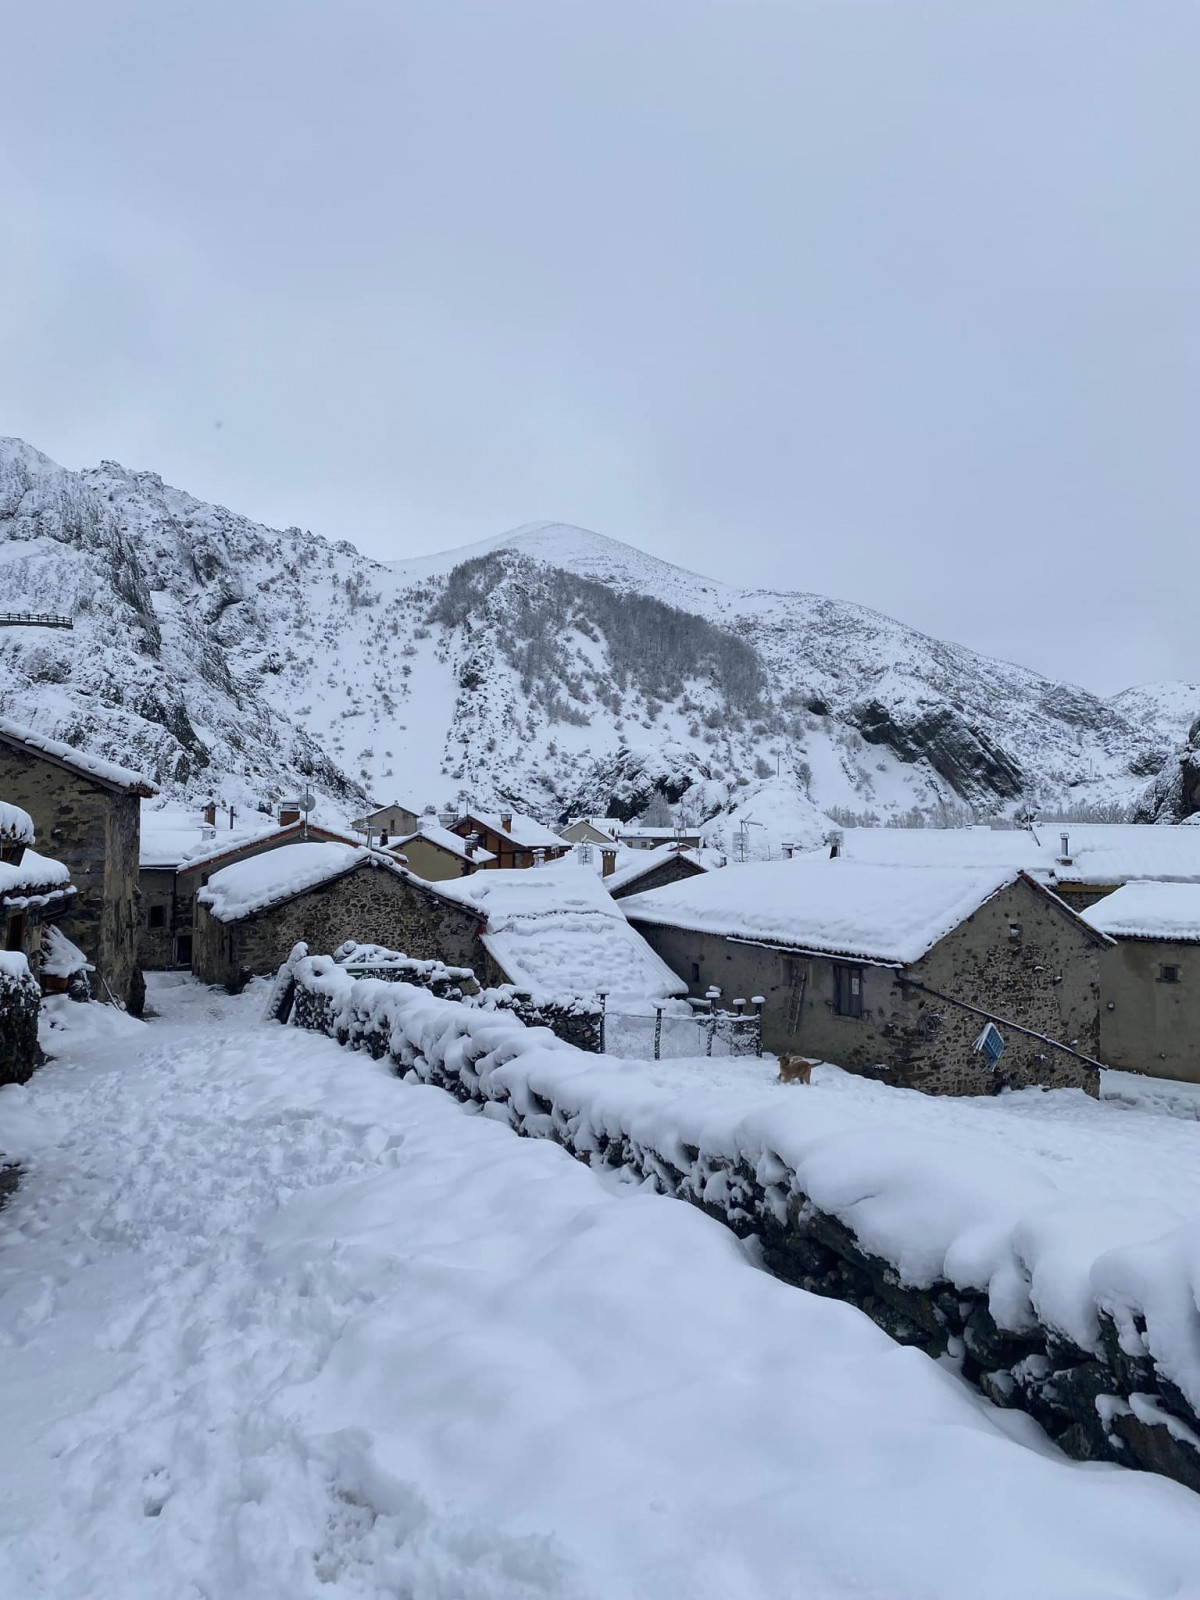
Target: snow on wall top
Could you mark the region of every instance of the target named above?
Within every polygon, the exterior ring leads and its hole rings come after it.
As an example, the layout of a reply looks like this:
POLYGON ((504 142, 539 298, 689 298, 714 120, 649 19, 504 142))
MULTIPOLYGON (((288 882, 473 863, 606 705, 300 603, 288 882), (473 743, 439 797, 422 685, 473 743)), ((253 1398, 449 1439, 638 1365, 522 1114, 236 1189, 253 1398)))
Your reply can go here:
POLYGON ((631 920, 753 940, 764 940, 803 949, 899 964, 914 962, 1018 874, 1010 867, 964 869, 866 864, 845 859, 801 858, 794 861, 731 866, 623 899, 617 904, 631 920))
POLYGON ((663 999, 687 992, 685 986, 629 924, 595 873, 575 865, 486 872, 438 888, 483 914, 488 925, 483 943, 514 983, 539 995, 556 996, 604 993, 663 999))
POLYGON ((463 838, 436 824, 423 819, 415 832, 390 842, 388 847, 400 850, 417 839, 423 838, 462 859, 481 863, 494 860, 495 855, 479 846, 469 855, 466 842, 463 838))
POLYGON ((1200 884, 1172 882, 1143 881, 1126 884, 1082 912, 1081 917, 1098 931, 1117 938, 1155 939, 1182 942, 1200 942, 1200 884))
MULTIPOLYGON (((565 848, 565 841, 551 829, 531 817, 514 811, 511 815, 511 825, 506 830, 501 821, 501 813, 472 810, 466 819, 483 825, 495 833, 512 838, 514 842, 525 848, 565 848)), ((510 815, 506 810, 502 815, 510 815)))
POLYGON ((49 756, 75 769, 108 785, 150 797, 158 793, 157 787, 144 776, 56 740, 47 737, 27 727, 0 717, 0 739, 6 738, 49 756))
POLYGON ((31 846, 35 838, 35 832, 32 820, 28 813, 21 808, 8 802, 0 801, 0 837, 31 846))
MULTIPOLYGON (((985 826, 958 828, 847 828, 842 833, 838 852, 843 860, 874 865, 978 869, 1009 868, 1014 872, 1022 870, 1047 876, 1053 871, 1054 853, 1048 843, 1043 846, 1029 829, 995 829, 985 826)), ((802 860, 829 858, 828 844, 797 858, 802 860)))
POLYGON ((198 893, 197 898, 208 906, 213 916, 222 921, 234 921, 299 894, 337 876, 368 860, 375 864, 396 868, 394 860, 366 848, 343 843, 306 841, 283 846, 220 869, 198 893))
POLYGON ((602 880, 606 889, 610 891, 624 887, 677 858, 681 858, 707 872, 694 850, 676 848, 674 844, 667 844, 653 849, 630 852, 631 859, 602 880))
POLYGON ((59 891, 70 886, 70 870, 64 863, 46 857, 26 848, 20 863, 0 862, 0 896, 23 895, 51 890, 59 891))

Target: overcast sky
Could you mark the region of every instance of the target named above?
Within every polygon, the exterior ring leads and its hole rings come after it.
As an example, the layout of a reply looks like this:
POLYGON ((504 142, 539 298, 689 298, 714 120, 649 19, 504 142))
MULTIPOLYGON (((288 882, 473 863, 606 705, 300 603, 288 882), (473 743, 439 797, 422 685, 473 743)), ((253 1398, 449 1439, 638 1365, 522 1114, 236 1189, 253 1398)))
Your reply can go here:
POLYGON ((1195 0, 756 0, 330 1, 41 0, 5 8, 0 133, 0 432, 16 433, 72 468, 113 457, 275 525, 301 524, 385 559, 465 543, 535 518, 575 521, 717 577, 855 598, 936 633, 1108 692, 1155 677, 1198 677, 1196 512, 1200 454, 1200 7, 1195 0))

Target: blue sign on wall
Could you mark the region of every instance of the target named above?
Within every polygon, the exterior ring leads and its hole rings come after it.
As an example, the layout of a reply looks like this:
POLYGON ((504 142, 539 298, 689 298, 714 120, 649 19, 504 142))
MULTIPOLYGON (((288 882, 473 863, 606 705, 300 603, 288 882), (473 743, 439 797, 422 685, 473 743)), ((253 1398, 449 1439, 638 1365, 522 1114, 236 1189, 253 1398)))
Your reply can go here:
POLYGON ((995 1024, 989 1021, 975 1042, 975 1049, 983 1053, 987 1058, 990 1066, 994 1067, 1000 1059, 1005 1047, 1004 1038, 995 1024))

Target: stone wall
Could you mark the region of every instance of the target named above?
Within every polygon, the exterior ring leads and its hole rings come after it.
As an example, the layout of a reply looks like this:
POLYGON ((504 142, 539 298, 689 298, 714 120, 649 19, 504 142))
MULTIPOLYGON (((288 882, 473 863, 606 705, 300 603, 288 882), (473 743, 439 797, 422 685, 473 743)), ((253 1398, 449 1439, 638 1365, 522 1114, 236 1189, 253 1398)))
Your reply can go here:
POLYGON ((39 756, 37 752, 0 741, 0 792, 30 813, 34 822, 41 851, 67 864, 78 893, 61 925, 69 938, 82 949, 96 969, 95 988, 98 999, 110 994, 140 1016, 144 998, 144 986, 137 956, 140 799, 135 795, 107 789, 99 783, 39 756))
POLYGON ((40 1008, 40 990, 23 955, 17 952, 0 952, 0 1085, 26 1082, 43 1058, 38 1042, 38 1024, 40 1008))
POLYGON ((378 1059, 391 1057, 398 1072, 443 1088, 461 1100, 479 1105, 523 1136, 550 1138, 593 1167, 620 1170, 638 1182, 696 1205, 743 1237, 758 1236, 764 1266, 779 1278, 815 1293, 853 1303, 894 1339, 954 1365, 964 1378, 1001 1407, 1019 1409, 1034 1417, 1068 1456, 1158 1471, 1200 1492, 1200 1417, 1178 1384, 1150 1354, 1132 1354, 1112 1315, 1099 1307, 1097 1342, 1085 1349, 1054 1328, 1026 1321, 1017 1329, 997 1325, 986 1289, 940 1280, 918 1286, 904 1282, 895 1265, 866 1249, 844 1222, 813 1205, 794 1172, 770 1147, 748 1153, 743 1132, 729 1145, 694 1146, 665 1136, 652 1143, 615 1119, 611 1093, 605 1095, 605 1116, 590 1116, 582 1106, 577 1052, 565 1058, 561 1075, 548 1068, 542 1038, 518 1023, 424 996, 416 1007, 407 1000, 404 986, 354 984, 327 958, 308 958, 295 966, 298 1005, 294 1018, 378 1059), (523 1055, 542 1070, 520 1071, 523 1055), (378 992, 391 987, 393 1003, 383 1003, 378 992))
POLYGON ((862 963, 862 1017, 837 1015, 833 959, 633 920, 636 928, 697 997, 716 985, 725 1001, 763 995, 763 1047, 773 1053, 796 1052, 889 1082, 939 1093, 993 1093, 1004 1087, 1033 1083, 1098 1092, 1098 1070, 1060 1047, 1071 1046, 1086 1057, 1097 1057, 1099 1001, 1097 937, 1023 879, 1000 892, 909 968, 862 963), (968 1006, 998 1017, 1007 1048, 995 1071, 973 1047, 987 1019, 968 1006), (1003 1023, 1009 1021, 1046 1038, 1031 1040, 1003 1023), (914 985, 922 984, 951 1000, 926 995, 914 985))
MULTIPOLYGON (((173 868, 142 868, 139 875, 140 898, 138 947, 140 964, 145 971, 165 970, 175 964, 175 938, 177 930, 176 875, 173 868), (153 926, 156 911, 162 919, 157 926, 153 926)), ((190 931, 190 910, 186 930, 190 931)))
POLYGON ((193 970, 205 981, 240 989, 250 976, 273 974, 299 941, 315 949, 333 950, 350 939, 403 951, 411 958, 470 968, 482 982, 490 981, 488 964, 479 936, 479 914, 441 898, 419 881, 366 861, 349 873, 265 910, 230 923, 219 922, 202 902, 197 902, 193 970))

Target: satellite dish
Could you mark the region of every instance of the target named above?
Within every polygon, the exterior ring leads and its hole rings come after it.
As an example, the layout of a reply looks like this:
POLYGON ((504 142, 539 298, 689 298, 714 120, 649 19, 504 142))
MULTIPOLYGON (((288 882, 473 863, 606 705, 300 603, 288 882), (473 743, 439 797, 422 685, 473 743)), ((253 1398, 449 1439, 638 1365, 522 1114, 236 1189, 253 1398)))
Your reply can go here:
POLYGON ((299 809, 306 815, 315 808, 316 801, 314 796, 310 790, 306 788, 300 795, 297 802, 299 809))

